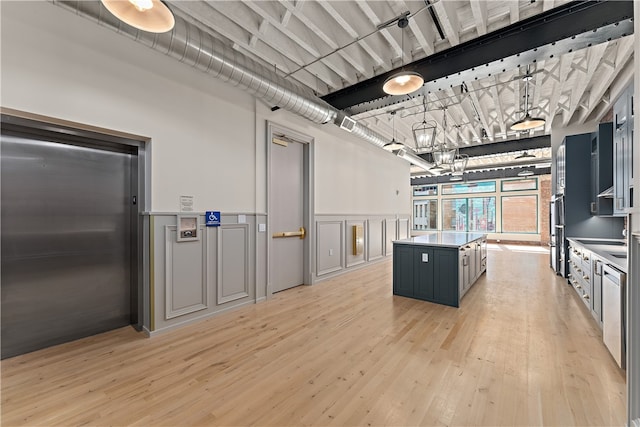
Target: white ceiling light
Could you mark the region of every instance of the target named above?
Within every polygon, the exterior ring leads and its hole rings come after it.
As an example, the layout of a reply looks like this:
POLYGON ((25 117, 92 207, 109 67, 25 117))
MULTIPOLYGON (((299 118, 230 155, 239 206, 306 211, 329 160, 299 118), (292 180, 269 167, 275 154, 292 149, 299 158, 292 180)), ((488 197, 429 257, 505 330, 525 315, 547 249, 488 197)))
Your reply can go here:
POLYGON ((514 131, 524 131, 536 128, 544 125, 546 121, 542 118, 531 117, 528 110, 528 98, 529 100, 528 91, 529 82, 532 78, 532 76, 529 72, 529 68, 527 65, 527 74, 523 78, 525 85, 525 116, 511 125, 510 129, 514 131))
POLYGON ((163 33, 171 30, 175 24, 175 19, 170 9, 164 3, 159 0, 100 0, 107 10, 120 20, 131 26, 144 31, 155 33, 163 33))
MULTIPOLYGON (((402 69, 400 72, 394 74, 385 80, 383 87, 384 92, 390 95, 405 95, 414 92, 422 87, 424 82, 423 78, 419 73, 402 69)), ((404 33, 403 29, 408 25, 408 17, 403 17, 398 20, 398 25, 401 29, 401 55, 404 56, 404 33)), ((404 69, 404 60, 402 60, 403 66, 404 69)))

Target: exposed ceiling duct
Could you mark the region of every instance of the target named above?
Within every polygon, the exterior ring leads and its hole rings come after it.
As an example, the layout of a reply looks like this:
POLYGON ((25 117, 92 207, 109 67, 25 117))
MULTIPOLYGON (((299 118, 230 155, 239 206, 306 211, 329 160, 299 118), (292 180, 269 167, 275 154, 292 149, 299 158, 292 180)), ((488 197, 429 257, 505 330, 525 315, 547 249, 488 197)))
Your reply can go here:
MULTIPOLYGON (((105 10, 99 1, 72 1, 50 0, 55 4, 117 32, 190 66, 233 85, 268 103, 303 117, 315 123, 322 124, 332 122, 339 125, 345 115, 307 89, 295 84, 253 60, 226 46, 219 40, 177 14, 175 18, 175 27, 169 33, 155 34, 137 30, 123 23, 105 10)), ((385 137, 359 123, 355 122, 349 132, 372 144, 381 147, 388 141, 385 137)))
POLYGON ((315 123, 321 124, 334 121, 337 115, 337 110, 316 96, 309 90, 296 85, 258 63, 226 46, 219 40, 190 23, 180 16, 175 15, 175 26, 171 32, 156 34, 140 31, 122 22, 106 11, 99 1, 62 1, 52 0, 52 2, 100 24, 188 65, 240 88, 270 104, 299 115, 315 123))

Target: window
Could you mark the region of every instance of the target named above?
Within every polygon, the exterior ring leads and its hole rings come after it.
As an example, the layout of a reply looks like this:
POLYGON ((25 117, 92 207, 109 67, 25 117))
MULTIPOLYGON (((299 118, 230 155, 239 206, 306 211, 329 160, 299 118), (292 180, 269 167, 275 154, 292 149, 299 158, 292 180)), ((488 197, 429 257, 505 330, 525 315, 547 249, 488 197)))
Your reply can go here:
POLYGON ((418 201, 414 201, 414 229, 419 230, 437 230, 437 200, 420 200, 418 201))
POLYGON ((423 186, 414 186, 413 189, 413 195, 416 196, 436 196, 438 193, 438 186, 436 185, 425 185, 423 186))
POLYGON ((495 197, 486 197, 482 198, 469 198, 469 207, 468 222, 469 226, 468 231, 489 232, 494 232, 496 229, 495 217, 496 219, 496 201, 495 197))
POLYGON ((462 199, 448 199, 442 200, 442 229, 450 231, 466 231, 467 227, 466 221, 467 217, 467 198, 462 199))
POLYGON ((496 214, 495 197, 482 197, 479 198, 446 199, 442 201, 442 206, 443 230, 467 232, 467 231, 478 232, 494 232, 496 228, 495 220, 496 214))
POLYGON ((442 184, 442 195, 477 193, 481 193, 496 192, 496 185, 495 181, 487 181, 485 182, 455 183, 453 184, 442 184))
POLYGON ((538 224, 538 200, 537 195, 524 195, 520 196, 502 196, 502 231, 514 233, 538 233, 538 224))
POLYGON ((501 183, 501 188, 503 192, 515 191, 532 190, 537 190, 537 178, 526 178, 528 179, 504 180, 501 183))

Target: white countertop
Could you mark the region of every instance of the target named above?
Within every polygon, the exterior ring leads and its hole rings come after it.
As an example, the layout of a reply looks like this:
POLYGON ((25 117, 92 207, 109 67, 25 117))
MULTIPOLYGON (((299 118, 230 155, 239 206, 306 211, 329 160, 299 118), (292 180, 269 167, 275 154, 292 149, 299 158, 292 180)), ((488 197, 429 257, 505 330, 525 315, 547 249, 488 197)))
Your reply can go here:
POLYGON ((583 247, 605 261, 609 264, 627 273, 627 263, 628 249, 626 244, 626 240, 622 239, 587 238, 574 237, 567 237, 567 240, 583 247))
POLYGON ((486 234, 480 233, 450 232, 434 232, 432 233, 416 236, 410 238, 399 240, 392 242, 395 244, 420 245, 427 246, 450 247, 458 248, 478 239, 486 238, 486 234))

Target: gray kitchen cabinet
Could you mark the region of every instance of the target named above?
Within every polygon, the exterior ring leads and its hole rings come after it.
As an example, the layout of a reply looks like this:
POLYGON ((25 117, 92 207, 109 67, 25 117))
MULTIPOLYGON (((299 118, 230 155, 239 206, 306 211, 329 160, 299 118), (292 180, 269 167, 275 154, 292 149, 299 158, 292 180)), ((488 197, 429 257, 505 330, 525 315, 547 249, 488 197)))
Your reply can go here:
POLYGON ((569 270, 568 281, 581 298, 583 302, 589 310, 591 310, 592 300, 592 283, 591 278, 592 274, 591 259, 591 253, 588 251, 572 242, 568 249, 569 257, 569 270))
POLYGON ((458 263, 457 250, 453 248, 434 248, 419 246, 395 245, 393 256, 394 271, 393 278, 393 294, 458 307, 458 263))
POLYGON ((394 241, 393 262, 393 294, 458 307, 462 297, 486 269, 486 235, 474 233, 438 232, 400 240, 394 241))
POLYGON ((592 215, 613 215, 613 194, 609 194, 608 190, 613 186, 613 123, 609 122, 600 124, 597 132, 592 133, 591 146, 591 204, 590 209, 592 215))
POLYGON ((633 87, 631 84, 614 104, 613 169, 613 214, 619 216, 625 215, 633 205, 633 118, 634 114, 633 107, 633 87))
MULTIPOLYGON (((565 172, 564 185, 564 194, 556 196, 556 206, 560 206, 556 224, 566 237, 616 238, 622 236, 622 231, 624 227, 624 221, 623 217, 603 216, 593 216, 590 207, 592 200, 592 191, 590 183, 585 181, 591 175, 592 155, 592 133, 566 136, 558 151, 563 152, 565 156, 563 167, 565 172)), ((563 256, 560 274, 566 277, 569 267, 568 263, 570 259, 566 239, 559 238, 558 245, 565 245, 558 249, 563 256)), ((560 159, 556 159, 558 169, 561 169, 560 159)))
POLYGON ((459 292, 460 296, 464 295, 464 294, 469 288, 471 284, 470 279, 470 259, 469 252, 464 246, 459 249, 459 292))

